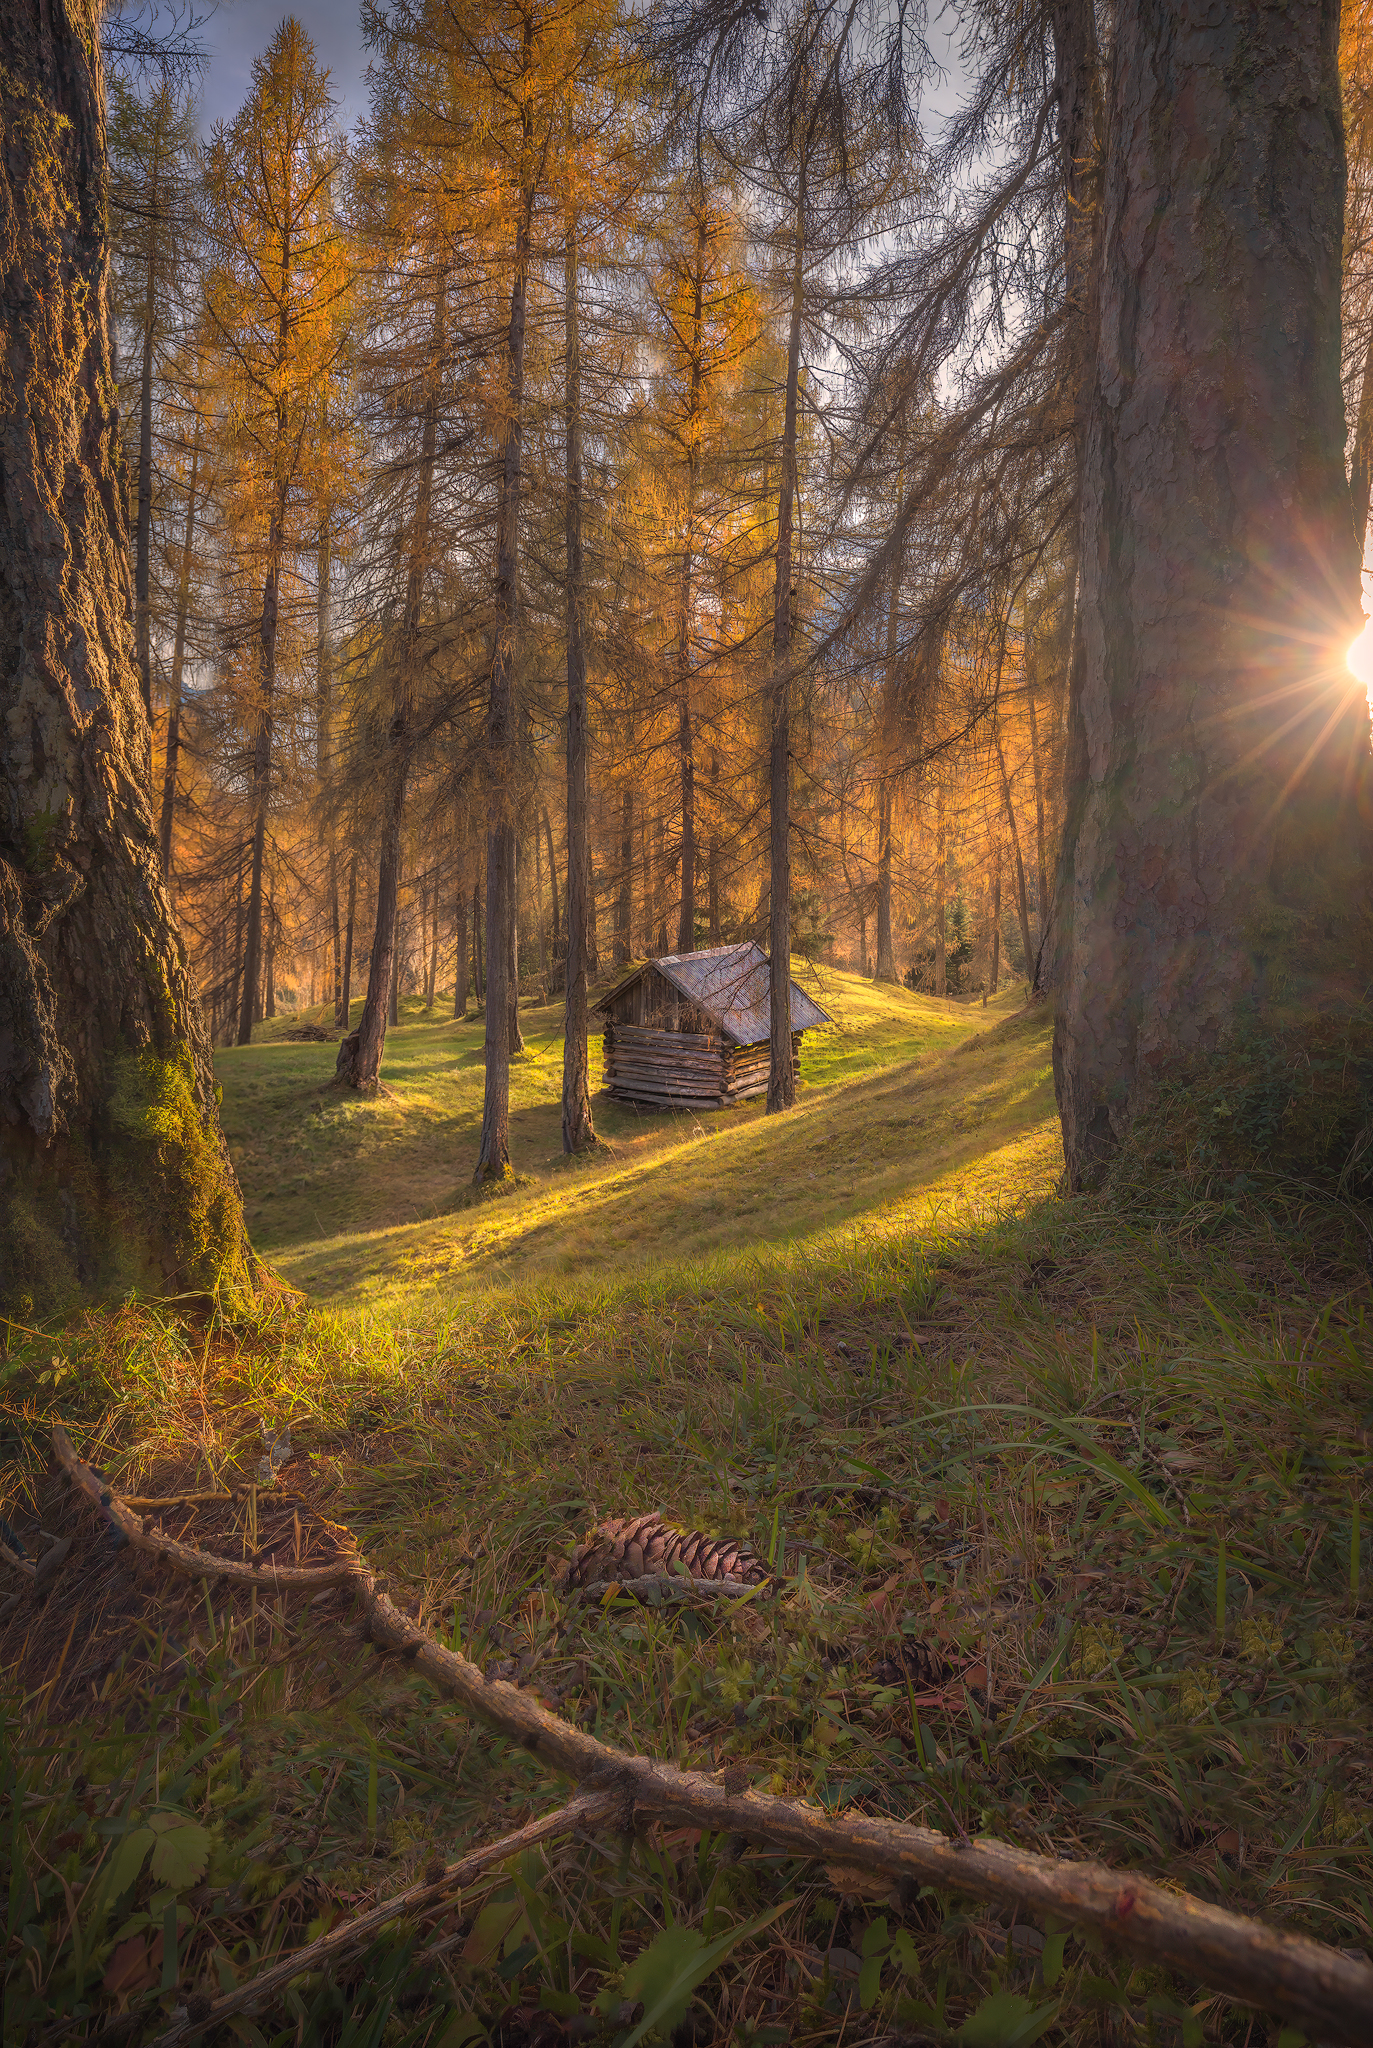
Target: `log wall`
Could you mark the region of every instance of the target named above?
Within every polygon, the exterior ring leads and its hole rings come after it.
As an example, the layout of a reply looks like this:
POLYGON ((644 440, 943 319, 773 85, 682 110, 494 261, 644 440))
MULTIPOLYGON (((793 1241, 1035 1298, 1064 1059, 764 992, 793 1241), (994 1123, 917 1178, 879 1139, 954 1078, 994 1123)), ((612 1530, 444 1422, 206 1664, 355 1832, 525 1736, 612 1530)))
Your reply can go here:
MULTIPOLYGON (((611 1021, 604 1030, 603 1080, 612 1099, 655 1105, 707 1108, 722 1107, 766 1093, 770 1071, 770 1051, 767 1043, 745 1046, 728 1045, 714 1032, 670 1031, 611 1021)), ((801 1033, 792 1034, 793 1073, 798 1071, 801 1033)))

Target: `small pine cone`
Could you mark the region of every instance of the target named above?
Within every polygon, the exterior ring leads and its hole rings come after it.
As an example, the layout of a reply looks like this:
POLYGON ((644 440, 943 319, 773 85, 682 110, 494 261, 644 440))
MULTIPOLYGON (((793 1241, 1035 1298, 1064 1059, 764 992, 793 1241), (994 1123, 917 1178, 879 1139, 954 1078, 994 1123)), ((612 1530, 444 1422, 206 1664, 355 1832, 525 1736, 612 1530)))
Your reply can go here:
POLYGON ((698 1530, 686 1536, 654 1514, 603 1521, 575 1548, 563 1582, 570 1590, 611 1578, 634 1579, 647 1576, 680 1577, 679 1566, 688 1576, 754 1585, 768 1576, 761 1562, 734 1540, 713 1541, 698 1530))

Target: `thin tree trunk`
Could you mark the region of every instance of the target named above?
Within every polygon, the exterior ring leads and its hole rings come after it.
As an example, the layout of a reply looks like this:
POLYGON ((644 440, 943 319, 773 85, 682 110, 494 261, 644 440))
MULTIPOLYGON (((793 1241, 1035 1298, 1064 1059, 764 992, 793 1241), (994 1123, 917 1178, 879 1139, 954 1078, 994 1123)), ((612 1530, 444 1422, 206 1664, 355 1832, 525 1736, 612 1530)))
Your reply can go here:
MULTIPOLYGON (((891 776, 883 769, 879 787, 876 979, 895 983, 898 979, 894 957, 891 914, 892 872, 892 822, 893 796, 891 776)), ((903 560, 899 552, 891 567, 886 630, 885 673, 886 722, 894 719, 898 688, 897 663, 900 594, 903 560)), ((897 474, 897 502, 904 496, 904 465, 897 474)), ((883 731, 884 750, 890 742, 890 733, 883 731)), ((904 440, 904 410, 898 431, 904 440)))
POLYGON ((893 804, 890 777, 883 773, 879 784, 878 859, 876 914, 877 918, 875 979, 887 982, 897 982, 892 935, 891 910, 892 878, 892 841, 891 820, 893 804))
POLYGON ((277 486, 269 532, 267 573, 265 578, 259 634, 260 664, 260 696, 256 711, 252 781, 253 821, 251 876, 247 920, 245 966, 239 1021, 238 1043, 245 1046, 251 1042, 254 997, 260 965, 266 828, 271 789, 280 568, 287 501, 285 478, 277 486))
POLYGON ((587 958, 588 895, 590 878, 589 745, 584 619, 585 592, 582 523, 582 432, 577 230, 575 218, 568 227, 565 258, 566 589, 565 594, 567 657, 566 788, 568 850, 565 1021, 562 1104, 562 1140, 565 1154, 585 1151, 595 1143, 588 1075, 587 958))
POLYGON ((709 941, 712 947, 720 945, 720 850, 717 825, 719 761, 718 751, 712 747, 710 773, 711 797, 711 827, 708 845, 707 872, 709 941))
POLYGON ((357 885, 357 857, 355 853, 350 856, 346 929, 336 1024, 346 1032, 349 1028, 351 1008, 351 981, 354 950, 357 885))
POLYGON ((202 422, 197 408, 193 441, 181 562, 179 573, 159 834, 164 874, 170 884, 173 871, 173 835, 179 765, 181 698, 192 567, 202 422))
POLYGON ((135 654, 150 737, 153 719, 151 667, 151 615, 150 592, 152 490, 152 403, 156 312, 159 195, 158 187, 161 153, 160 123, 154 140, 147 226, 148 244, 140 390, 139 448, 135 559, 135 654))
POLYGON ((549 813, 546 805, 543 809, 543 825, 548 862, 551 902, 552 951, 555 961, 559 954, 561 939, 561 927, 555 849, 549 813))
POLYGON ((437 440, 438 398, 436 386, 443 358, 446 307, 441 284, 435 298, 430 381, 424 410, 414 516, 411 529, 404 614, 394 658, 396 663, 395 701, 390 726, 377 906, 366 1001, 356 1034, 348 1034, 340 1045, 335 1082, 372 1093, 379 1085, 387 1021, 395 1022, 394 975, 404 816, 410 766, 420 617, 430 545, 430 521, 437 440))
POLYGON ((1008 823, 1015 870, 1018 915, 1025 958, 1025 976, 1027 983, 1032 983, 1035 969, 1035 955, 1032 947, 1026 883, 1019 833, 1010 784, 998 730, 994 736, 1004 807, 1008 823))
POLYGON ((277 933, 277 923, 274 909, 269 902, 268 910, 265 976, 265 991, 263 1009, 265 1020, 273 1020, 276 1014, 275 993, 275 956, 277 933))
POLYGON ((993 881, 992 896, 992 924, 990 970, 990 992, 993 997, 998 993, 999 985, 1001 933, 1001 874, 999 860, 993 881))
POLYGON ((437 874, 433 886, 433 914, 430 947, 430 956, 425 1008, 431 1014, 436 1002, 439 947, 439 888, 437 874))
POLYGON ((468 946, 465 842, 462 842, 458 860, 458 882, 455 894, 454 925, 454 970, 455 978, 454 1001, 454 1021, 465 1021, 467 1013, 468 991, 468 946))
POLYGON ((397 913, 394 926, 394 939, 390 951, 390 974, 388 996, 388 1022, 390 1027, 397 1027, 399 1020, 399 986, 401 970, 403 944, 406 936, 402 917, 397 913))
POLYGON ((1039 991, 1042 974, 1047 964, 1047 940, 1051 922, 1052 907, 1048 882, 1046 814, 1043 773, 1037 725, 1034 663, 1029 657, 1030 637, 1027 629, 1025 675, 1033 777, 1035 793, 1039 943, 1031 983, 1039 991))
POLYGON ((632 912, 634 847, 634 798, 632 782, 626 779, 621 801, 620 871, 616 913, 615 961, 618 966, 626 965, 633 956, 632 912))
POLYGON ((475 1000, 481 1004, 485 1003, 485 984, 483 971, 482 940, 483 925, 480 877, 474 881, 473 893, 472 945, 473 949, 473 984, 475 1000))
POLYGON ((941 780, 937 788, 936 803, 936 876, 934 990, 935 997, 944 998, 947 992, 946 962, 947 843, 944 788, 941 780))
MULTIPOLYGON (((502 415, 494 586, 494 649, 488 687, 486 747, 489 796, 487 845, 485 1078, 482 1131, 473 1181, 478 1184, 505 1179, 510 1173, 509 1118, 510 1007, 516 991, 509 987, 514 928, 515 682, 515 651, 523 461, 525 356, 529 252, 534 190, 527 182, 520 193, 508 327, 506 336, 505 401, 502 415)), ((523 103, 523 163, 532 161, 532 116, 527 98, 523 103)), ((533 62, 533 16, 526 13, 524 28, 524 69, 526 76, 533 62)))
POLYGON ((790 848, 789 844, 791 647, 793 618, 793 528, 797 475, 797 423, 804 280, 806 165, 804 148, 799 156, 790 322, 783 430, 773 628, 769 780, 770 904, 769 908, 770 992, 770 1065, 766 1107, 769 1114, 791 1108, 795 1099, 790 996, 790 848))
POLYGON ((708 223, 704 195, 698 188, 697 230, 690 339, 690 390, 685 434, 687 447, 687 482, 677 628, 679 782, 682 820, 680 901, 677 946, 679 954, 695 950, 696 819, 691 689, 691 635, 696 512, 700 467, 700 422, 703 369, 703 301, 708 242, 708 223))
POLYGON ((507 1011, 509 1055, 514 1058, 525 1050, 518 1014, 519 980, 519 849, 517 828, 512 826, 508 844, 510 909, 507 924, 507 1011))
POLYGON ((547 974, 547 956, 546 931, 543 902, 543 879, 542 834, 536 818, 533 834, 535 869, 535 919, 537 931, 539 979, 544 980, 547 974))
POLYGON ((1360 394, 1351 467, 1350 486, 1354 530, 1361 560, 1365 548, 1373 483, 1373 320, 1370 329, 1360 386, 1360 394))

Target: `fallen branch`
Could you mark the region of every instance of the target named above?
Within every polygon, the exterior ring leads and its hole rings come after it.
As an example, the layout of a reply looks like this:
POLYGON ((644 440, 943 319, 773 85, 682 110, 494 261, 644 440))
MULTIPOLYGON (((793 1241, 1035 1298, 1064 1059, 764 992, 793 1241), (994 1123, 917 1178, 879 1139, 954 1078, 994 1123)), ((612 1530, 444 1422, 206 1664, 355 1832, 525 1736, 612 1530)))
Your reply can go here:
POLYGON ((258 2004, 266 1995, 281 1990, 303 1975, 333 1964, 345 1953, 358 1947, 374 1932, 402 1917, 422 1918, 451 1903, 454 1895, 488 1870, 527 1848, 613 1814, 616 1804, 613 1794, 587 1794, 446 1866, 438 1877, 426 1879, 339 1926, 213 2001, 203 2001, 154 2038, 150 2048, 175 2048, 258 2004))
POLYGON ((141 1519, 75 1453, 65 1429, 58 1424, 51 1435, 55 1454, 75 1486, 88 1496, 123 1538, 135 1547, 161 1557, 183 1573, 276 1591, 315 1590, 356 1580, 358 1563, 344 1556, 325 1567, 280 1566, 273 1560, 231 1560, 197 1550, 157 1531, 145 1531, 141 1519))
MULTIPOLYGON (((1249 2005, 1265 2007, 1346 2048, 1364 2048, 1373 2035, 1373 1965, 1304 1936, 1286 1932, 1095 1862, 1058 1861, 985 1837, 957 1840, 921 1826, 869 1816, 831 1815, 805 1804, 751 1791, 741 1765, 712 1777, 613 1749, 549 1711, 512 1684, 488 1678, 468 1660, 439 1644, 395 1607, 360 1559, 338 1567, 354 1583, 374 1646, 398 1653, 434 1686, 511 1737, 549 1766, 614 1801, 626 1824, 669 1821, 767 1842, 802 1857, 856 1867, 891 1880, 934 1885, 1101 1933, 1141 1959, 1171 1967, 1249 2005)), ((217 1574, 261 1584, 264 1576, 150 1534, 76 1458, 63 1431, 54 1430, 54 1448, 75 1482, 97 1498, 132 1543, 195 1575, 217 1574)))

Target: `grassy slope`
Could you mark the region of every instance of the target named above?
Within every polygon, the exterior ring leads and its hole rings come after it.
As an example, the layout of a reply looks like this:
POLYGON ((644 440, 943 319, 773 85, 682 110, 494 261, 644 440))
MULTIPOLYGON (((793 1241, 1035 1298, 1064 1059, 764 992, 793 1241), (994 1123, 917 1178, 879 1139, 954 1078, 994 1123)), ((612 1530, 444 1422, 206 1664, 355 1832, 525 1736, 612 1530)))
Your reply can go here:
MULTIPOLYGON (((479 1289, 643 1277, 664 1267, 759 1250, 796 1258, 838 1230, 903 1229, 930 1208, 1005 1202, 1048 1187, 1060 1165, 1044 1013, 1021 1013, 1014 994, 973 1010, 836 974, 823 976, 818 995, 836 1022, 804 1042, 799 1109, 786 1120, 768 1119, 758 1101, 706 1116, 630 1110, 596 1093, 593 1106, 602 1146, 591 1158, 567 1160, 560 1151, 561 1015, 554 1007, 522 1013, 527 1053, 513 1068, 512 1157, 524 1183, 510 1194, 471 1205, 466 1184, 481 1125, 483 1023, 426 1022, 416 1002, 387 1040, 384 1099, 346 1100, 328 1088, 333 1046, 288 1043, 283 1019, 251 1047, 218 1055, 225 1127, 243 1181, 254 1240, 287 1279, 311 1292, 423 1319, 479 1289), (964 1055, 956 1067, 938 1057, 956 1046, 964 1055)), ((599 1086, 599 1041, 593 1042, 592 1085, 599 1086)))
MULTIPOLYGON (((1368 1731, 1367 1444, 1373 1421, 1369 1279, 1362 1222, 1292 1191, 1184 1190, 1154 1215, 1060 1199, 1044 1012, 963 1010, 839 979, 823 993, 839 1022, 810 1045, 796 1114, 642 1119, 598 1105, 606 1152, 569 1165, 557 1151, 557 1049, 548 1012, 526 1020, 533 1055, 516 1081, 519 1188, 454 1210, 475 1149, 481 1030, 412 1021, 388 1042, 388 1099, 349 1105, 322 1093, 333 1049, 269 1043, 222 1056, 226 1113, 259 1242, 317 1305, 228 1332, 134 1305, 51 1338, 11 1331, 3 1416, 7 1516, 92 1536, 44 1470, 47 1427, 58 1413, 127 1488, 155 1491, 253 1472, 262 1423, 292 1422, 301 1485, 444 1634, 482 1662, 511 1658, 565 1712, 619 1743, 710 1768, 733 1762, 770 1788, 1108 1859, 1356 1948, 1373 1945, 1373 1758, 1368 1731), (748 1538, 790 1576, 779 1598, 724 1615, 583 1606, 555 1592, 552 1567, 593 1516, 661 1505, 682 1522, 748 1538), (891 1675, 909 1642, 980 1673, 931 1700, 891 1675)), ((109 1837, 160 1804, 213 1825, 207 1879, 180 1883, 178 1972, 152 1961, 133 2000, 149 2040, 172 2005, 422 1869, 562 1796, 535 1761, 472 1727, 326 1617, 216 1598, 173 1645, 151 1573, 112 1615, 58 1602, 0 1625, 17 1779, 0 1793, 33 1852, 11 1850, 11 1953, 46 1945, 11 1981, 15 2037, 57 2013, 109 2013, 98 1986, 116 1948, 165 1923, 171 1891, 149 1878, 67 1920, 109 1837)), ((948 2040, 979 2009, 986 2040, 1276 2044, 1280 2031, 1230 2001, 1070 1938, 1062 1954, 949 1894, 871 1898, 851 1878, 660 1831, 648 1842, 558 1848, 463 1900, 465 1916, 491 1901, 450 1981, 387 1942, 247 2039, 338 2042, 344 2009, 396 2048, 569 2041, 554 2015, 615 2007, 621 1966, 653 1942, 665 1916, 712 1933, 785 1905, 702 1989, 696 2043, 948 2040)))

